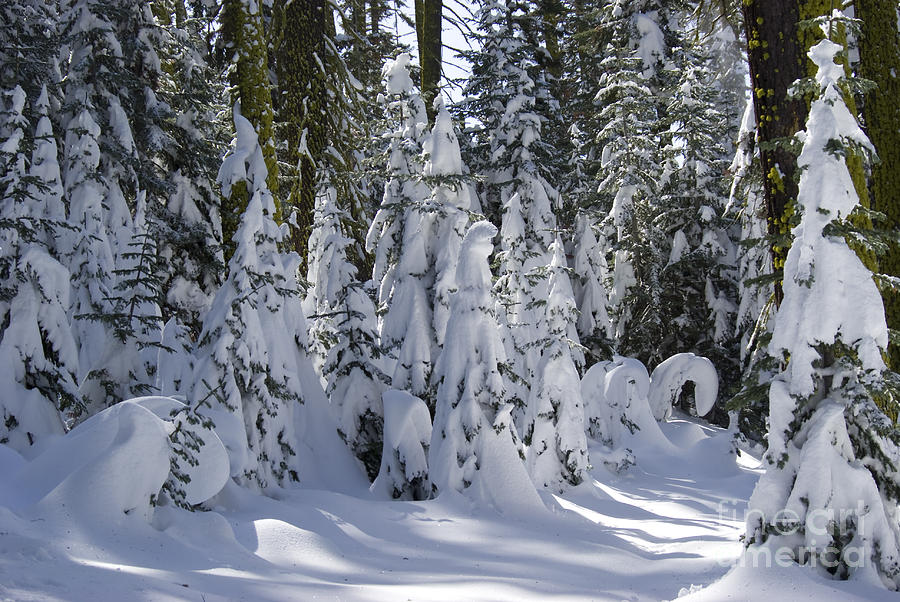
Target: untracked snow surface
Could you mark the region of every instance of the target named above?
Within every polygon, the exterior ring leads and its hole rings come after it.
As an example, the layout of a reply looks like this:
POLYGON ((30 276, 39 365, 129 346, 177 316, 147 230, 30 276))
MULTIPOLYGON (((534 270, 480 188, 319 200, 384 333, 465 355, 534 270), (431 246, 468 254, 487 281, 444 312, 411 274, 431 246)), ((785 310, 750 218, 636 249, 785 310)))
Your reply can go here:
MULTIPOLYGON (((86 508, 92 496, 74 479, 52 473, 35 481, 17 475, 34 467, 0 444, 0 600, 206 600, 598 600, 666 600, 690 594, 690 600, 823 600, 884 599, 892 594, 857 584, 827 582, 799 568, 729 568, 740 558, 745 503, 758 476, 758 461, 744 454, 726 467, 719 451, 729 449, 729 433, 698 425, 678 415, 661 427, 679 453, 642 462, 617 476, 595 467, 586 482, 561 496, 543 495, 549 509, 511 518, 473 505, 468 499, 452 491, 428 502, 380 501, 364 490, 354 495, 302 489, 283 492, 280 499, 266 498, 230 484, 209 503, 215 511, 191 513, 170 506, 156 508, 149 523, 138 512, 116 513, 116 503, 98 501, 97 512, 86 508), (46 493, 56 475, 64 482, 49 497, 46 493)), ((121 425, 118 437, 102 444, 108 450, 131 445, 137 453, 142 442, 124 438, 121 425)), ((155 424, 151 413, 131 407, 128 420, 155 424)), ((108 481, 91 481, 112 489, 104 494, 122 497, 108 481)), ((80 465, 84 452, 71 461, 80 465)))

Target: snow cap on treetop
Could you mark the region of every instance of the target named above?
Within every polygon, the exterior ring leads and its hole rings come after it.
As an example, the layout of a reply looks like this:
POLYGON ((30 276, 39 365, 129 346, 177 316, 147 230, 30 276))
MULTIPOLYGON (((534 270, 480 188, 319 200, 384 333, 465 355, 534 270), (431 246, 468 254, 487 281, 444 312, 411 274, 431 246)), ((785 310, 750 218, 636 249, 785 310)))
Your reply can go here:
POLYGON ((488 258, 493 250, 492 238, 498 233, 496 226, 486 221, 479 221, 469 228, 462 242, 459 261, 456 272, 458 287, 466 288, 490 287, 491 280, 488 268, 488 258))
POLYGON ((415 87, 409 73, 408 66, 411 60, 409 53, 401 53, 392 61, 388 61, 383 70, 383 75, 388 93, 396 95, 403 94, 411 91, 415 87))

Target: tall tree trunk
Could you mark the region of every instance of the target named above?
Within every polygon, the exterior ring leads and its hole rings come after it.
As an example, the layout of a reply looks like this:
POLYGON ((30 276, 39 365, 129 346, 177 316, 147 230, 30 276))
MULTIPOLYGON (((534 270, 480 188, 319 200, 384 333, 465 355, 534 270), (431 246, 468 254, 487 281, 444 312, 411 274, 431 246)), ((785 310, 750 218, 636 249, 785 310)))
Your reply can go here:
MULTIPOLYGON (((267 185, 276 198, 276 207, 278 207, 278 169, 273 130, 274 117, 268 69, 267 44, 265 39, 262 15, 259 10, 259 3, 246 0, 224 0, 221 18, 221 31, 229 48, 233 49, 232 68, 230 77, 232 90, 231 103, 240 102, 242 115, 249 120, 256 130, 268 170, 267 185)), ((235 248, 231 239, 236 231, 248 200, 245 186, 234 186, 231 197, 223 202, 222 216, 226 263, 235 248)), ((275 217, 280 220, 280 214, 275 217)))
MULTIPOLYGON (((804 125, 807 109, 804 100, 788 98, 788 91, 794 81, 805 75, 797 29, 800 14, 797 0, 743 0, 742 5, 747 41, 752 93, 756 115, 762 165, 764 173, 764 187, 769 233, 773 235, 789 235, 786 210, 797 198, 796 157, 781 142, 790 140, 804 125)), ((786 246, 775 245, 772 250, 774 268, 782 270, 787 251, 786 246)), ((776 285, 776 303, 781 302, 782 294, 781 285, 776 285)))
POLYGON ((443 0, 416 0, 415 5, 417 38, 419 43, 419 55, 421 71, 421 94, 426 106, 430 122, 434 117, 433 101, 438 92, 438 85, 441 77, 442 55, 442 18, 443 0))
POLYGON ((327 109, 327 94, 323 69, 326 54, 325 39, 329 26, 328 21, 333 19, 327 0, 311 0, 297 1, 279 0, 283 13, 283 28, 276 52, 281 105, 279 118, 283 125, 283 136, 287 143, 286 163, 297 170, 297 176, 291 188, 288 200, 288 211, 296 211, 296 221, 292 229, 292 245, 305 264, 314 216, 317 166, 327 145, 326 121, 322 116, 327 109))
MULTIPOLYGON (((881 161, 872 168, 872 207, 888 216, 886 227, 896 231, 900 228, 900 34, 897 23, 897 5, 893 0, 855 0, 856 16, 863 21, 863 34, 859 44, 861 75, 877 84, 877 89, 866 96, 863 111, 867 132, 881 161)), ((900 330, 900 295, 894 292, 887 292, 883 294, 888 327, 900 330)), ((881 271, 893 276, 900 276, 900 246, 892 244, 886 254, 879 259, 881 271)), ((894 370, 900 369, 900 347, 889 345, 890 366, 894 370)))
POLYGON ((552 76, 554 80, 559 80, 562 74, 562 54, 560 46, 559 33, 559 21, 565 10, 560 0, 540 0, 539 9, 541 16, 544 41, 545 47, 549 56, 549 62, 546 67, 547 72, 552 76))

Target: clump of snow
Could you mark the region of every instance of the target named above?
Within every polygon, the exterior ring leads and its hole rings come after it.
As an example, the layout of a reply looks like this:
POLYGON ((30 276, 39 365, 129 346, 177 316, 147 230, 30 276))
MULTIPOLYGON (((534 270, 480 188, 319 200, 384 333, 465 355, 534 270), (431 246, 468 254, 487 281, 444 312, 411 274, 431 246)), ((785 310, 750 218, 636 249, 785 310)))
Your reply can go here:
POLYGON ((409 65, 411 61, 410 55, 404 52, 399 54, 393 61, 388 61, 383 68, 383 76, 388 94, 397 95, 407 93, 415 87, 409 72, 409 65))

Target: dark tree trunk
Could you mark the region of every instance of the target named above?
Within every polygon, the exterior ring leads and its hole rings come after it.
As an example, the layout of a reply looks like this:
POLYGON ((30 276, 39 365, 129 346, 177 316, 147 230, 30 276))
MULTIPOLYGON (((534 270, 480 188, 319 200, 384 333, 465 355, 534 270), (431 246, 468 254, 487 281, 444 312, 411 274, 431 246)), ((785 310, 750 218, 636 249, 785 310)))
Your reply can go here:
POLYGON ((296 178, 291 188, 285 215, 296 212, 296 222, 292 229, 292 245, 305 264, 314 215, 317 165, 321 159, 327 143, 326 120, 321 117, 327 109, 327 95, 324 76, 319 65, 325 63, 325 39, 329 27, 334 27, 332 15, 326 0, 309 0, 288 2, 280 0, 284 12, 281 38, 276 52, 280 99, 280 119, 283 128, 282 135, 287 144, 285 160, 290 167, 297 169, 296 178))
POLYGON ((441 37, 443 0, 416 0, 415 4, 417 37, 419 44, 419 55, 421 70, 421 94, 426 106, 430 122, 434 119, 433 101, 438 92, 438 85, 441 77, 442 55, 442 42, 441 37))
MULTIPOLYGON (((760 145, 769 233, 773 235, 789 235, 786 210, 797 198, 796 157, 781 143, 790 140, 804 125, 807 108, 804 100, 788 98, 788 91, 794 81, 806 76, 798 35, 799 8, 797 0, 743 0, 742 7, 747 40, 751 85, 760 145)), ((779 270, 783 268, 788 245, 774 245, 772 250, 774 267, 779 270)), ((782 300, 782 288, 777 284, 775 293, 777 304, 782 300)))
MULTIPOLYGON (((885 0, 855 0, 856 16, 863 21, 863 34, 859 44, 861 76, 874 82, 878 87, 866 96, 863 107, 866 129, 881 161, 873 167, 871 196, 872 208, 887 215, 888 221, 883 225, 895 231, 900 230, 900 31, 898 31, 896 2, 885 0)), ((900 330, 900 295, 895 292, 887 292, 883 294, 888 327, 900 330)), ((879 261, 881 272, 900 277, 900 247, 893 243, 879 261)), ((893 370, 900 370, 900 349, 892 344, 889 348, 890 365, 893 370)))

